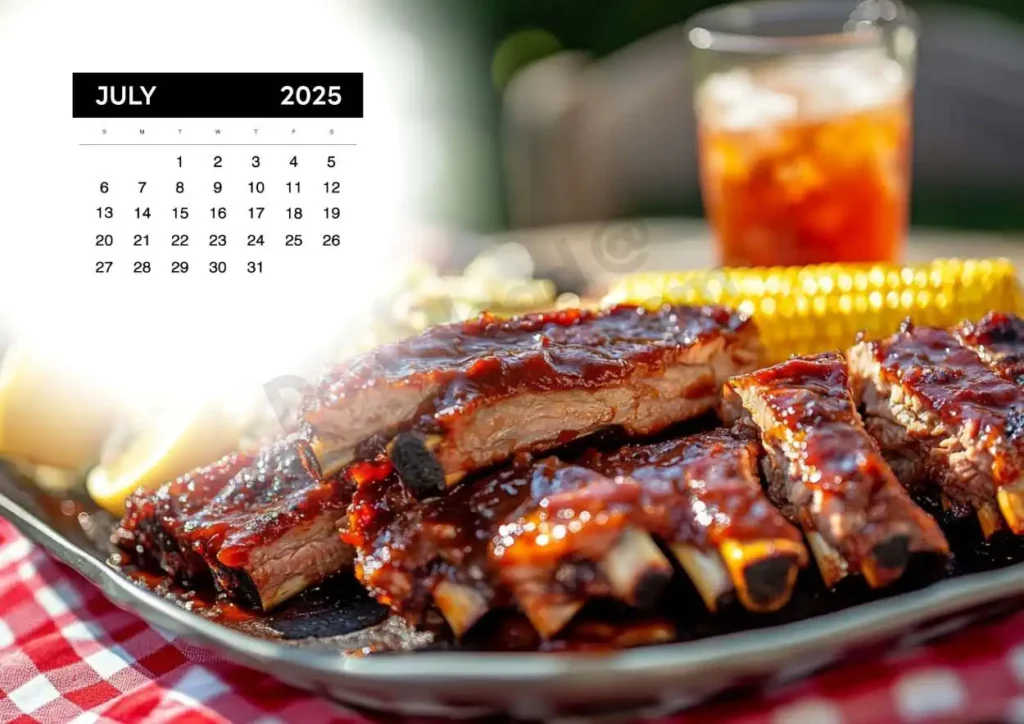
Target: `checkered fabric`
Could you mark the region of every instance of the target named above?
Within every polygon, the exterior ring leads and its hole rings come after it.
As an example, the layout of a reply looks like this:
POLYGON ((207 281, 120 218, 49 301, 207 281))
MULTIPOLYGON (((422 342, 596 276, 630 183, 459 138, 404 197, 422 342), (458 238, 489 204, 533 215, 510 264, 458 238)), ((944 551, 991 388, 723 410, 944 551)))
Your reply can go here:
MULTIPOLYGON (((261 722, 341 722, 359 724, 373 720, 277 681, 270 676, 235 665, 148 625, 136 616, 116 608, 91 584, 26 540, 4 521, 0 525, 0 722, 261 722)), ((1024 721, 1024 613, 973 626, 927 646, 909 647, 847 663, 805 679, 707 705, 657 721, 666 724, 708 721, 771 724, 778 722, 809 724, 951 721, 1024 721)), ((381 716, 378 721, 396 721, 394 716, 381 716)), ((960 623, 953 619, 946 624, 953 630, 960 623)))
POLYGON ((328 702, 283 684, 267 675, 234 665, 147 624, 143 620, 114 606, 93 585, 25 539, 4 521, 0 525, 0 722, 198 722, 351 722, 364 720, 328 702))

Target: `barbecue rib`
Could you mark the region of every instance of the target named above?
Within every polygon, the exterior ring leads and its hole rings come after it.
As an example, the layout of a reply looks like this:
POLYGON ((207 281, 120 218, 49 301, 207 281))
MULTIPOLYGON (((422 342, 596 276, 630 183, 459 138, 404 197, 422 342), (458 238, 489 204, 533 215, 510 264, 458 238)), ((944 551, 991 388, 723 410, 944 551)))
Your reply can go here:
POLYGON ((253 457, 240 453, 233 453, 216 462, 190 472, 165 484, 153 493, 140 488, 127 499, 125 516, 113 535, 115 544, 131 554, 135 563, 145 568, 163 571, 174 579, 190 585, 204 585, 212 582, 209 565, 186 541, 182 527, 189 517, 208 503, 230 480, 238 472, 252 463, 253 457))
POLYGON ((236 455, 172 481, 153 494, 136 493, 129 501, 127 514, 113 537, 116 543, 135 555, 140 565, 159 568, 184 582, 203 582, 211 576, 218 589, 232 598, 267 610, 344 567, 352 559, 352 550, 339 539, 338 521, 344 517, 351 489, 342 479, 322 479, 307 441, 292 435, 265 447, 256 458, 236 455))
POLYGON ((860 571, 872 587, 886 586, 901 576, 914 552, 949 555, 948 545, 936 522, 909 498, 864 428, 851 395, 845 359, 835 352, 796 359, 729 380, 723 406, 726 419, 745 420, 759 430, 766 454, 765 465, 771 499, 806 532, 826 586, 834 586, 851 571, 860 571))
POLYGON ((610 596, 642 608, 652 601, 673 570, 650 536, 655 535, 677 556, 712 610, 734 589, 743 604, 754 610, 776 610, 788 601, 798 569, 808 558, 799 534, 764 498, 756 476, 757 444, 743 431, 720 430, 652 445, 632 445, 612 454, 589 452, 572 464, 549 458, 536 462, 519 455, 511 465, 462 483, 438 497, 420 501, 385 463, 356 463, 351 469, 356 485, 346 538, 357 547, 357 574, 377 599, 419 624, 433 602, 459 636, 490 609, 517 604, 544 638, 557 634, 589 599, 610 596))
POLYGON ((953 331, 962 343, 975 351, 986 365, 994 372, 1019 387, 1024 387, 1024 320, 1014 314, 990 313, 977 323, 965 322, 953 331))
POLYGON ((798 569, 807 563, 807 554, 797 530, 770 504, 761 487, 756 465, 761 450, 754 434, 743 427, 723 428, 655 444, 625 446, 612 453, 588 452, 578 463, 639 487, 642 527, 663 541, 692 580, 710 610, 716 610, 725 596, 734 592, 746 608, 753 611, 774 611, 788 602, 798 569))
POLYGON ((999 511, 1015 534, 1024 534, 1024 501, 1021 496, 1021 473, 1024 462, 1024 392, 989 370, 976 353, 958 342, 947 330, 915 327, 908 321, 893 336, 877 342, 860 342, 849 352, 850 369, 859 398, 863 401, 868 427, 890 458, 899 460, 904 483, 927 478, 939 484, 948 505, 977 512, 986 538, 1000 527, 999 511))
POLYGON ((325 471, 334 472, 355 457, 357 449, 373 440, 390 441, 387 450, 406 483, 420 491, 437 490, 458 481, 466 474, 501 462, 520 452, 539 453, 605 428, 620 427, 630 434, 652 434, 671 424, 706 413, 716 406, 722 382, 730 375, 756 367, 761 348, 754 323, 722 307, 667 306, 654 311, 631 305, 596 311, 574 309, 502 320, 486 314, 464 323, 436 327, 403 342, 380 347, 337 368, 308 390, 303 403, 303 415, 316 437, 315 450, 325 471))
MULTIPOLYGON (((565 484, 584 482, 586 476, 596 480, 601 476, 574 468, 563 468, 554 461, 539 465, 520 455, 507 467, 496 470, 475 481, 468 481, 437 497, 421 502, 386 463, 354 463, 349 470, 356 483, 346 538, 357 549, 356 574, 373 596, 419 625, 433 602, 458 636, 466 632, 489 610, 516 604, 511 591, 502 582, 491 559, 490 544, 506 522, 513 523, 520 508, 565 484)), ((534 587, 527 581, 519 588, 520 606, 543 636, 553 635, 570 621, 588 595, 610 596, 610 588, 591 560, 583 560, 565 570, 573 579, 554 577, 534 587)), ((608 536, 603 536, 600 545, 606 545, 608 536)))

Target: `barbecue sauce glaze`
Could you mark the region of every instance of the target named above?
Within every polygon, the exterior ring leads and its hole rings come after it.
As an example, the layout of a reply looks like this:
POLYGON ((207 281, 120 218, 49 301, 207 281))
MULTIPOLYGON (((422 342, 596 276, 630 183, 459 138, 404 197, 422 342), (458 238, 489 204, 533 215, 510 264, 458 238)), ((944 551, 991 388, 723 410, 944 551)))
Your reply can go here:
POLYGON ((573 309, 502 319, 486 313, 465 322, 434 327, 410 339, 377 348, 332 370, 307 392, 302 407, 307 416, 340 405, 348 397, 366 388, 411 385, 426 389, 439 388, 442 397, 429 399, 422 409, 418 429, 427 431, 462 417, 484 401, 523 393, 606 387, 633 377, 639 369, 661 370, 685 345, 709 343, 723 334, 735 334, 753 325, 747 318, 723 307, 665 306, 654 311, 632 305, 621 305, 603 310, 573 309))
POLYGON ((592 449, 565 460, 550 457, 536 462, 522 455, 511 464, 454 487, 440 496, 421 501, 399 481, 387 463, 356 464, 351 470, 355 487, 346 539, 357 548, 357 575, 378 600, 419 621, 431 604, 431 591, 443 579, 475 588, 492 607, 513 605, 506 586, 518 566, 548 570, 553 587, 567 596, 595 594, 601 586, 594 564, 628 526, 651 532, 667 542, 679 542, 712 552, 723 540, 801 540, 800 534, 765 497, 756 474, 757 446, 748 430, 721 429, 646 445, 628 445, 610 453, 592 449))
POLYGON ((1020 479, 1024 465, 1024 391, 990 371, 975 352, 961 345, 951 332, 941 329, 916 327, 907 320, 897 334, 883 341, 872 343, 872 350, 884 376, 893 384, 903 386, 952 430, 965 429, 970 438, 978 441, 992 457, 993 480, 997 486, 1015 482, 1020 479))

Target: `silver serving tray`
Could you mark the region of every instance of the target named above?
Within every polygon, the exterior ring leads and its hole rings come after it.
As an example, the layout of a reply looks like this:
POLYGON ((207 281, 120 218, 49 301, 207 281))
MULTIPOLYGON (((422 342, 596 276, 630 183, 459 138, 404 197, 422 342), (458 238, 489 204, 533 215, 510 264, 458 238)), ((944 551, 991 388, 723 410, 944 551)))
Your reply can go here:
POLYGON ((499 713, 526 719, 613 715, 627 713, 660 714, 689 706, 743 686, 772 686, 799 678, 855 652, 874 647, 907 647, 956 630, 975 620, 1017 608, 1018 602, 981 606, 1024 594, 1024 564, 943 580, 926 588, 792 623, 682 643, 673 643, 609 653, 519 653, 415 652, 349 656, 323 646, 277 641, 250 635, 196 615, 138 585, 107 564, 102 553, 75 542, 58 530, 61 526, 25 496, 25 489, 13 472, 0 470, 0 513, 29 538, 100 587, 114 603, 157 626, 241 664, 270 673, 288 683, 357 706, 404 714, 466 717, 499 713))

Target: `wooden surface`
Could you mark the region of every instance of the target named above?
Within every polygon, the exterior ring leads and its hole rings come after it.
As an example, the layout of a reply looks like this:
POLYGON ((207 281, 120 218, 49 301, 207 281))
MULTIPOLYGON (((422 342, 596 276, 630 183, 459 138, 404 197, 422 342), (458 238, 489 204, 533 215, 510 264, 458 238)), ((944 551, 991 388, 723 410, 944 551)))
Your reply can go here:
MULTIPOLYGON (((524 245, 534 259, 537 276, 556 278, 562 287, 603 287, 610 279, 625 273, 662 269, 693 269, 715 267, 717 263, 711 231, 704 222, 691 220, 641 219, 517 230, 488 237, 489 242, 511 242, 524 245)), ((1020 269, 1024 269, 1024 236, 930 230, 913 230, 910 235, 905 259, 912 262, 947 257, 1007 257, 1020 269)))

